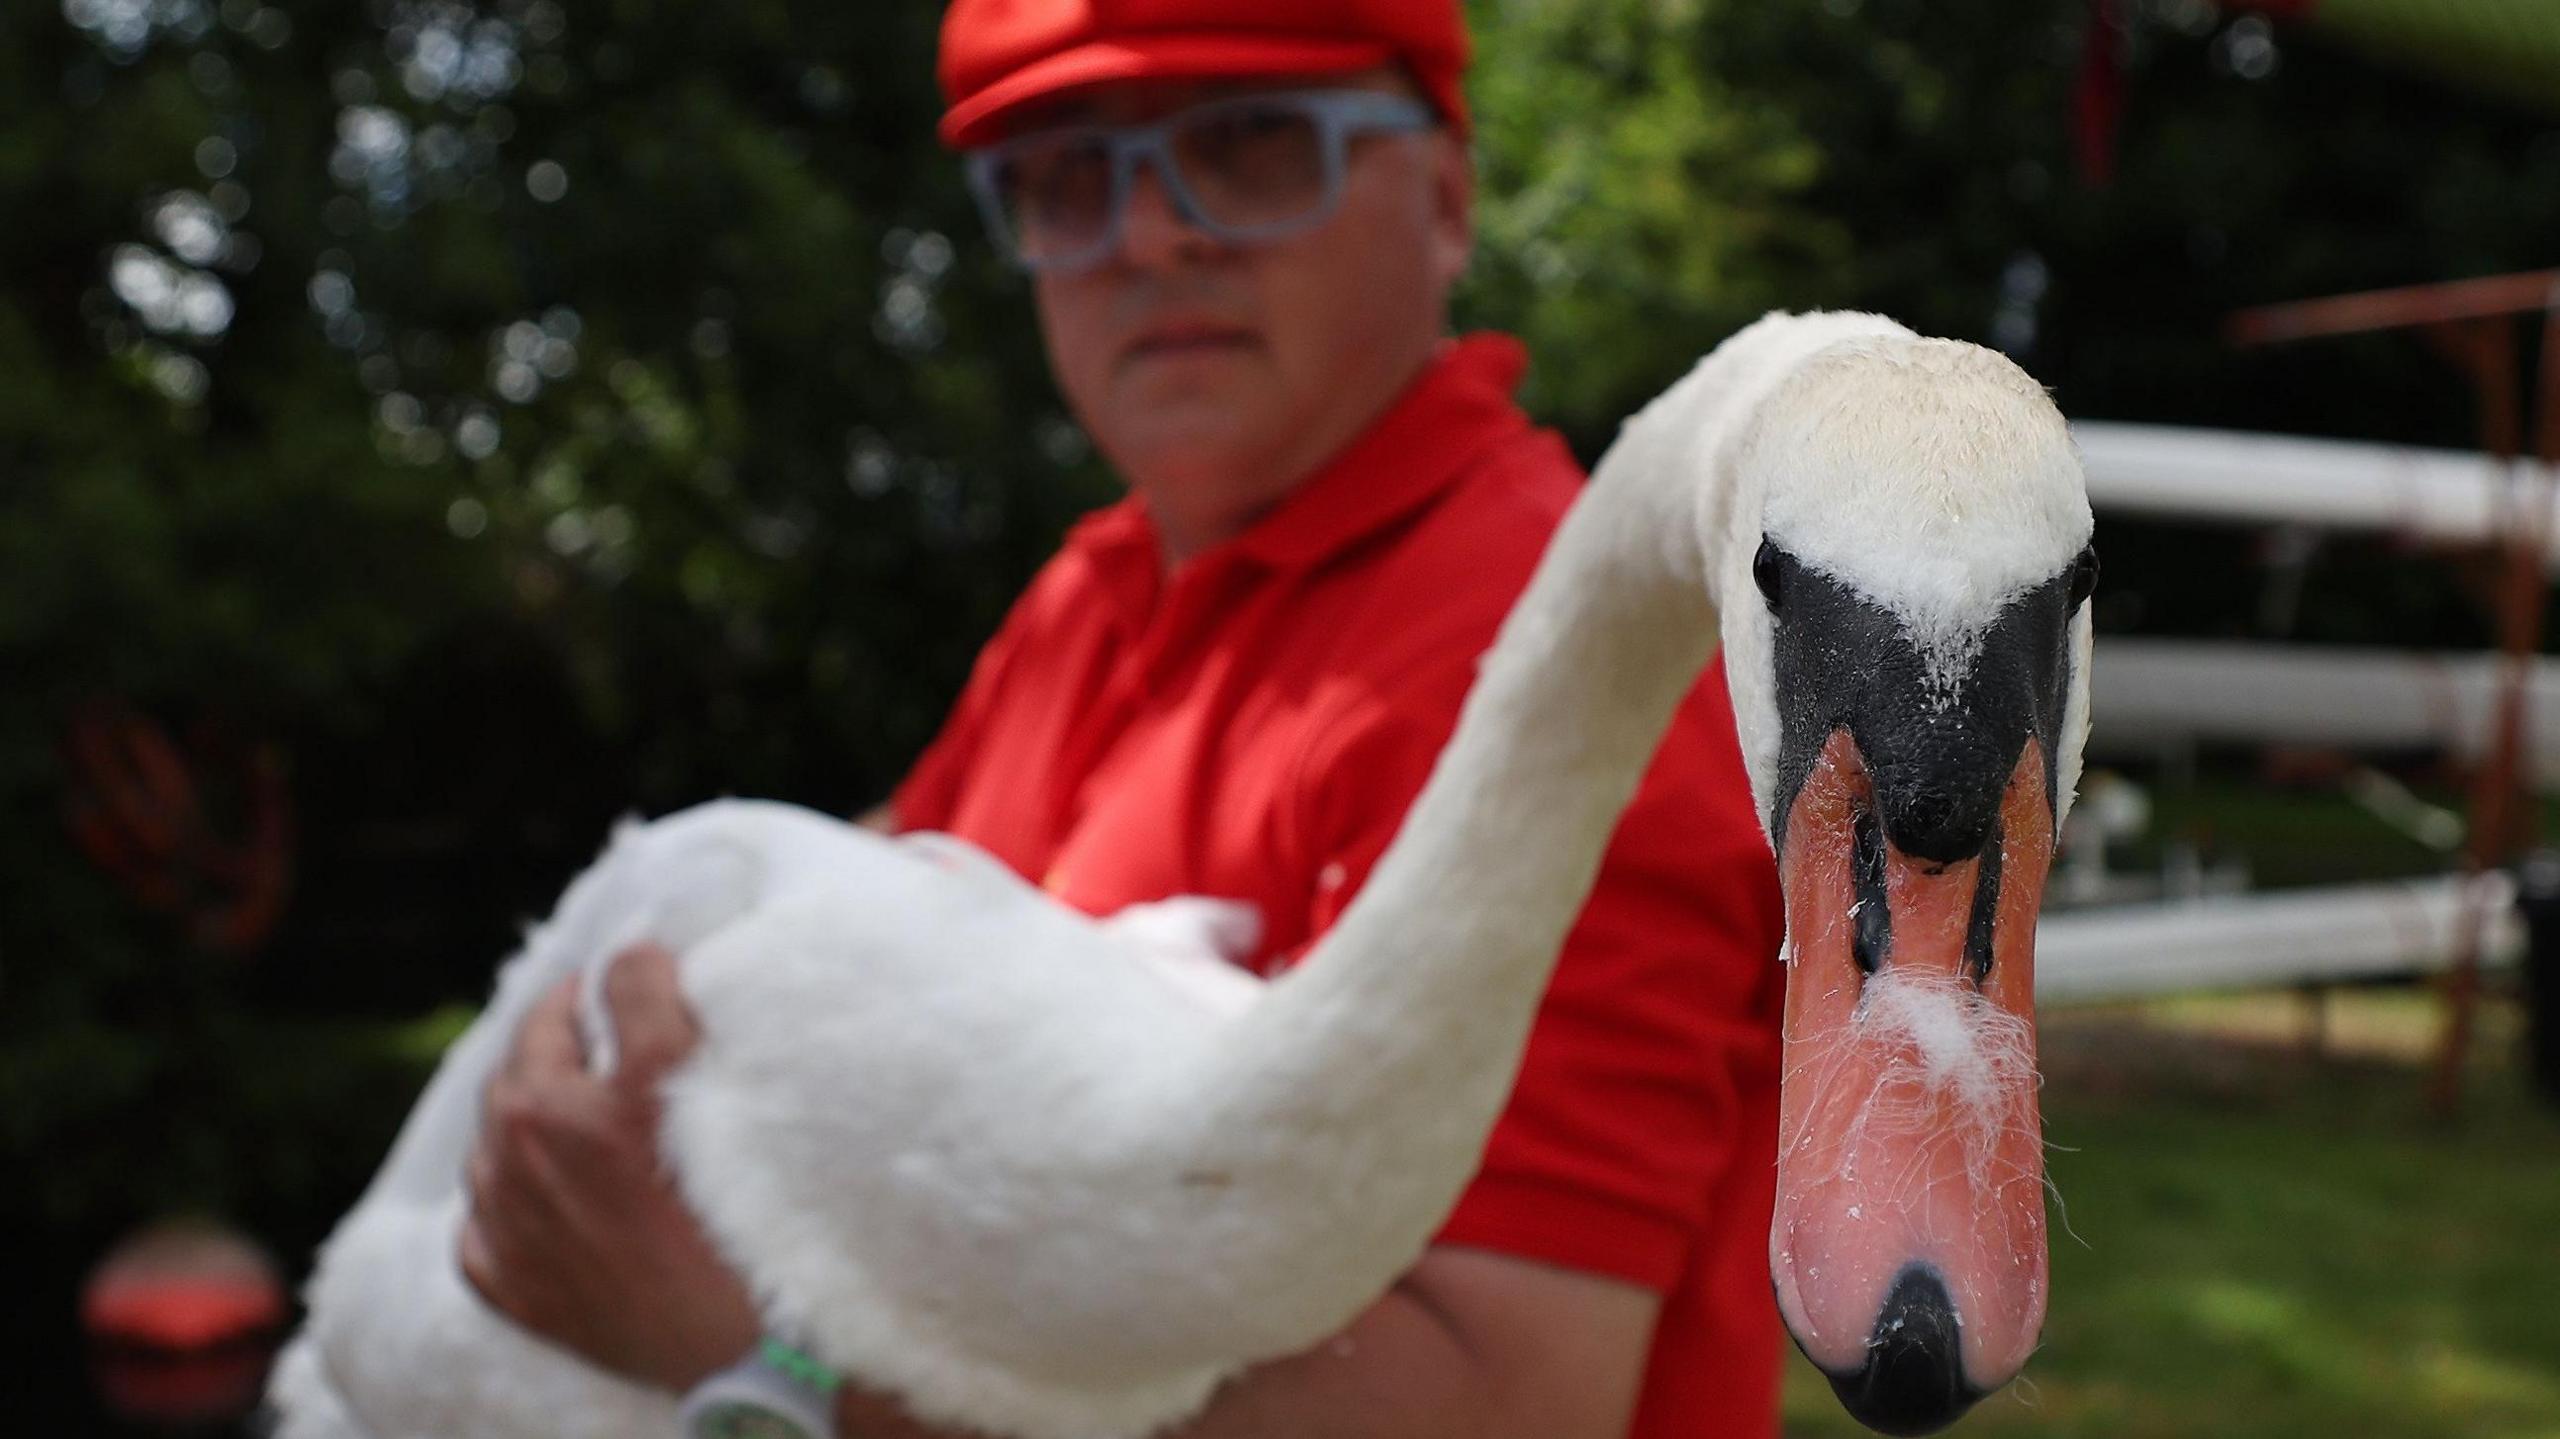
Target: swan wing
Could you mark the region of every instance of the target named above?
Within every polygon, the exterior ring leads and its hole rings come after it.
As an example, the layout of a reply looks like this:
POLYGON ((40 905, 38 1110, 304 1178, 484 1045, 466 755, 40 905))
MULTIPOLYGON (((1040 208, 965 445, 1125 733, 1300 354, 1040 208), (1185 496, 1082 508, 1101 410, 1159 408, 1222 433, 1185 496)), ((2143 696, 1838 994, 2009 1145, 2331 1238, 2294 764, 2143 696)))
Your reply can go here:
MULTIPOLYGON (((887 841, 794 806, 723 800, 650 823, 619 825, 603 856, 568 887, 550 919, 529 931, 524 948, 502 968, 490 1004, 443 1058, 370 1186, 324 1245, 306 1294, 308 1317, 271 1382, 270 1396, 294 1439, 406 1439, 468 1434, 477 1439, 572 1439, 673 1430, 674 1410, 663 1398, 586 1367, 533 1340, 488 1309, 460 1278, 454 1258, 464 1212, 463 1164, 478 1132, 483 1093, 528 1010, 557 984, 586 975, 590 1011, 601 1002, 593 987, 605 961, 633 942, 650 938, 681 951, 699 944, 772 892, 817 881, 842 866, 909 865, 887 841)), ((613 1035, 596 1012, 584 1016, 593 1063, 610 1067, 613 1035)))
MULTIPOLYGON (((1189 1411, 1234 1363, 1148 1357, 1097 1375, 1007 1372, 1026 1357, 1074 1353, 1093 1315, 1146 1312, 1145 1252, 1162 1249, 1126 1190, 1169 1162, 1148 1132, 1182 1063, 1262 986, 1227 961, 1255 939, 1250 910, 1205 899, 1146 906, 1105 926, 1063 907, 958 840, 894 841, 791 806, 726 801, 624 828, 503 971, 489 1008, 447 1054, 370 1189, 326 1244, 307 1294, 311 1315, 272 1387, 292 1434, 322 1439, 463 1434, 501 1439, 659 1432, 673 1423, 666 1399, 579 1364, 493 1314, 459 1277, 452 1259, 465 1210, 461 1168, 479 1128, 481 1096, 527 1010, 563 980, 597 974, 610 956, 642 938, 669 945, 705 1027, 703 1051, 671 1084, 668 1150, 686 1193, 776 1320, 817 1338, 831 1359, 943 1416, 1035 1435, 1131 1434, 1189 1411), (1017 1281, 1026 1278, 1051 1304, 1022 1319, 1017 1281), (1006 1256, 1045 1255, 1028 1270, 1006 1256)), ((609 1068, 612 1034, 590 1011, 591 1060, 609 1068)))

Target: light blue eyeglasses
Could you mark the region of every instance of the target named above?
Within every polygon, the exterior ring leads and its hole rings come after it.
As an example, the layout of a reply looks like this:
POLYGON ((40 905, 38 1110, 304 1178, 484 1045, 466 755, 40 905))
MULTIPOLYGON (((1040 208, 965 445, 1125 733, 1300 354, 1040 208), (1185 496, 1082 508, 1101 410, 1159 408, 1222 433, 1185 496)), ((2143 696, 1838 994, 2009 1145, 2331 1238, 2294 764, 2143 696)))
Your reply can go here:
POLYGON ((1069 274, 1098 264, 1117 247, 1137 166, 1151 162, 1178 215, 1223 244, 1249 244, 1276 240, 1314 228, 1332 215, 1342 198, 1347 143, 1355 134, 1421 132, 1438 123, 1431 109, 1413 98, 1361 90, 1325 89, 1258 94, 1192 105, 1152 124, 1131 126, 1079 125, 1040 130, 968 153, 967 178, 991 232, 1013 261, 1034 273, 1069 274))

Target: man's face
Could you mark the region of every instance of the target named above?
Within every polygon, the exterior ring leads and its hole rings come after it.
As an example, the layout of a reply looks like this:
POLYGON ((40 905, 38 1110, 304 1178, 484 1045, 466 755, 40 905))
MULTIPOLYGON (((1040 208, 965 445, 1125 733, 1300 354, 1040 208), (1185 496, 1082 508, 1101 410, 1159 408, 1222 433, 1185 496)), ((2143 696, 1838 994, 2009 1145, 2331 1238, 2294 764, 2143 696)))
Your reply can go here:
MULTIPOLYGON (((1187 511, 1211 541, 1267 508, 1377 417, 1430 353, 1444 322, 1447 295, 1468 254, 1470 182, 1462 144, 1443 132, 1357 136, 1349 144, 1340 209, 1316 229, 1274 242, 1230 247, 1194 228, 1179 215, 1151 166, 1139 167, 1117 245, 1092 269, 1036 279, 1037 306, 1055 375, 1074 411, 1109 459, 1170 518, 1187 511)), ((1304 89, 1316 84, 1406 92, 1398 72, 1382 71, 1316 81, 1245 84, 1147 83, 1091 91, 1033 123, 1140 123, 1193 103, 1266 89, 1304 89)))

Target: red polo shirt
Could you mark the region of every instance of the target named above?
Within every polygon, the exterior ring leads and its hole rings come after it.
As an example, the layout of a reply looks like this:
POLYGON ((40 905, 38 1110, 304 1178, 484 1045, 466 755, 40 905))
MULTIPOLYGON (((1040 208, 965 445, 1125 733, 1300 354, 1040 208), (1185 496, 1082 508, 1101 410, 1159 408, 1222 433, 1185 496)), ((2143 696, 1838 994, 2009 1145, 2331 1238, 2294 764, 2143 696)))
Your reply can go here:
MULTIPOLYGON (((1089 913, 1183 893, 1249 899, 1265 916, 1264 973, 1285 964, 1343 912, 1424 781, 1484 652, 1583 478, 1567 449, 1511 403, 1526 354, 1507 337, 1453 341, 1376 425, 1251 530, 1165 573, 1145 507, 1126 500, 1080 522, 986 647, 950 720, 893 800, 901 824, 958 833, 1089 913)), ((1512 1101, 1442 1239, 1630 1280, 1664 1296, 1638 1418, 1638 1439, 1766 1434, 1775 1430, 1779 1335, 1765 1259, 1775 1160, 1780 904, 1717 669, 1690 695, 1620 828, 1539 1013, 1512 1101)))

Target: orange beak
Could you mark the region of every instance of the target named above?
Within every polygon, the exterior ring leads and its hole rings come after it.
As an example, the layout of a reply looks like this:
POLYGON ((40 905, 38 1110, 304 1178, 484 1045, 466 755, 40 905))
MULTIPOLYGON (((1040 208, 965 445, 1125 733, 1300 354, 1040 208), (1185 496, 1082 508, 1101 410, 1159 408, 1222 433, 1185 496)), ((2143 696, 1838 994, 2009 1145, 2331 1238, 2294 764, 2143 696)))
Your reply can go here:
POLYGON ((1790 1332, 1861 1422, 1889 1435, 1934 1433, 2018 1373, 2036 1346, 2046 1309, 2047 1255, 2041 1135, 2034 1060, 2033 937, 2055 837, 2041 745, 2030 738, 2008 777, 1983 851, 1957 860, 1915 858, 1898 848, 1883 821, 1867 764, 1846 729, 1831 734, 1789 809, 1780 859, 1789 937, 1779 1168, 1770 1257, 1778 1304, 1790 1332))

